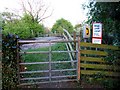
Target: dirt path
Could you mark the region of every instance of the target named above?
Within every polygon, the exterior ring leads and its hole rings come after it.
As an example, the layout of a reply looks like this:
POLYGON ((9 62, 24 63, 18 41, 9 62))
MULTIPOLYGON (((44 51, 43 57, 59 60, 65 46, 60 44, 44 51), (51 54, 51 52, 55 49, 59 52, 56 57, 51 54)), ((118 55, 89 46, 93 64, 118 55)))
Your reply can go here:
MULTIPOLYGON (((22 50, 33 49, 45 47, 48 47, 49 45, 49 43, 31 43, 29 44, 23 44, 21 47, 22 50)), ((56 40, 59 41, 64 39, 60 37, 59 37, 39 37, 34 40, 36 41, 49 41, 56 40)), ((52 43, 53 46, 55 43, 52 43)), ((27 40, 23 40, 21 41, 25 41, 27 40)))
POLYGON ((76 82, 57 82, 59 83, 55 83, 43 84, 39 85, 38 88, 46 88, 47 85, 47 88, 80 88, 80 85, 76 82))

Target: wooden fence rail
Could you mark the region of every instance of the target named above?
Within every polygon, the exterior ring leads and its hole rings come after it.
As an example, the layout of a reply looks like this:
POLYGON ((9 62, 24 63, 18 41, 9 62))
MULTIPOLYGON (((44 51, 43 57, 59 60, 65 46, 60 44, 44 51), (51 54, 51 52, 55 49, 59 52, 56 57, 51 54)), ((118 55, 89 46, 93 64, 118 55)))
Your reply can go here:
POLYGON ((85 42, 81 42, 80 46, 87 47, 100 48, 105 49, 118 50, 120 49, 119 47, 110 45, 102 44, 94 44, 85 42))
MULTIPOLYGON (((80 46, 81 48, 80 53, 81 53, 80 59, 81 61, 80 60, 81 65, 80 63, 81 71, 80 69, 81 75, 92 75, 100 73, 106 76, 110 76, 119 77, 120 75, 120 68, 119 64, 115 65, 113 63, 109 63, 105 61, 105 57, 109 55, 110 51, 109 53, 105 50, 111 50, 115 51, 115 52, 120 50, 119 47, 115 46, 101 44, 100 46, 100 44, 96 44, 81 42, 80 46), (89 49, 90 50, 85 49, 86 50, 82 49, 82 47, 96 48, 100 48, 97 50, 95 49, 91 49, 93 50, 89 49), (85 70, 81 68, 86 68, 85 70), (102 49, 101 51, 98 50, 102 49), (86 63, 83 62, 86 61, 86 63), (88 56, 85 56, 86 55, 88 56)), ((117 61, 120 62, 119 58, 120 59, 119 57, 117 61)))

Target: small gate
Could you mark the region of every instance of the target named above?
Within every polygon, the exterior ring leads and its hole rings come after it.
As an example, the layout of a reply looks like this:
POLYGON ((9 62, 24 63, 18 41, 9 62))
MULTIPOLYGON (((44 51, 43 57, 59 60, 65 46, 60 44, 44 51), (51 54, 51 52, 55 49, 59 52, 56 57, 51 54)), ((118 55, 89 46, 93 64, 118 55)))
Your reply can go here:
POLYGON ((20 40, 19 42, 18 40, 18 44, 22 44, 37 43, 47 43, 49 44, 48 51, 20 51, 19 54, 25 57, 21 57, 25 60, 20 60, 21 58, 18 58, 18 60, 23 61, 19 63, 19 71, 20 71, 18 75, 19 77, 19 85, 30 85, 35 84, 48 83, 57 82, 74 81, 79 81, 80 77, 80 73, 79 68, 80 70, 80 64, 78 63, 80 58, 79 46, 80 40, 68 40, 52 41, 27 41, 29 40, 25 41, 20 40), (54 51, 52 46, 55 46, 52 44, 59 43, 69 43, 67 42, 72 43, 74 42, 78 43, 76 49, 72 51, 66 50, 56 50, 54 51), (67 53, 65 57, 71 53, 75 54, 74 55, 73 60, 68 60, 61 57, 60 60, 54 60, 54 58, 52 57, 59 55, 57 56, 64 54, 62 53, 67 53), (34 57, 36 55, 38 55, 35 57, 38 59, 42 59, 39 57, 36 57, 38 56, 41 55, 41 57, 47 57, 47 58, 41 61, 42 60, 36 62, 33 60, 30 62, 26 61, 25 56, 26 58, 29 54, 33 55, 34 53, 34 57), (24 66, 28 69, 24 70, 20 69, 24 66), (60 68, 60 67, 64 67, 65 68, 60 68), (36 69, 36 70, 33 69, 37 68, 36 69), (33 67, 36 66, 35 68, 33 67))

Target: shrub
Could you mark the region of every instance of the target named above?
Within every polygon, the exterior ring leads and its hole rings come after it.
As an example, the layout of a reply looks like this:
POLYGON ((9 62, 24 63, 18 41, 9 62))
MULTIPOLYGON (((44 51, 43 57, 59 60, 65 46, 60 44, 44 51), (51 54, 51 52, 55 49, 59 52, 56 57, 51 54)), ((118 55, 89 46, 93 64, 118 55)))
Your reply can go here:
POLYGON ((2 85, 3 89, 8 90, 6 89, 16 88, 18 83, 17 70, 18 72, 17 65, 17 48, 19 52, 20 49, 18 45, 17 47, 17 44, 18 36, 9 34, 10 35, 2 35, 2 54, 3 52, 2 57, 2 85))
POLYGON ((18 36, 23 39, 33 38, 39 35, 39 34, 43 34, 44 32, 44 26, 32 20, 31 16, 26 14, 27 15, 25 15, 20 19, 15 19, 14 21, 14 19, 11 21, 6 21, 6 23, 4 23, 4 30, 1 32, 4 33, 6 35, 9 33, 20 35, 18 36))

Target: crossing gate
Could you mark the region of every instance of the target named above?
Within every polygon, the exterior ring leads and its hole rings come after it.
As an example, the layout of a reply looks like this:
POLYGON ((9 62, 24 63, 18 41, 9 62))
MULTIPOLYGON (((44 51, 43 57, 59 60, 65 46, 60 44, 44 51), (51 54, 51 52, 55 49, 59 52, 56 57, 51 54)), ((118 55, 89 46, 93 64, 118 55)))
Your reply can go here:
POLYGON ((61 82, 70 81, 79 81, 80 79, 80 62, 79 64, 80 57, 79 46, 80 42, 79 41, 81 40, 70 40, 52 41, 27 41, 29 40, 25 41, 20 40, 18 43, 19 45, 23 44, 36 43, 47 43, 49 44, 48 51, 20 51, 18 54, 19 67, 19 74, 18 72, 19 80, 19 86, 25 85, 29 85, 45 83, 61 82), (57 51, 52 50, 53 48, 52 49, 53 44, 58 43, 69 43, 67 42, 71 43, 75 42, 76 48, 76 49, 72 51, 66 50, 55 50, 57 51), (30 56, 34 56, 39 60, 35 62, 33 59, 31 62, 26 60, 27 54, 31 60, 31 58, 30 56), (66 57, 71 53, 74 53, 73 60, 68 59, 70 60, 64 59, 66 57), (60 56, 59 55, 63 54, 67 56, 64 56, 62 57, 58 60, 54 60, 54 56, 56 55, 60 56), (47 55, 47 58, 43 60, 41 60, 41 57, 46 57, 47 55), (22 67, 28 68, 26 70, 22 70, 22 67), (22 58, 19 58, 20 55, 21 56, 22 54, 22 58), (60 68, 63 67, 65 68, 60 68))

